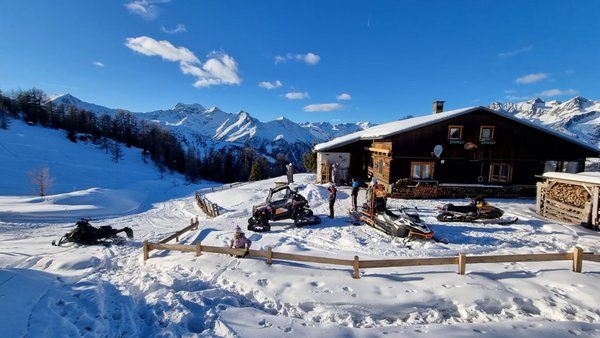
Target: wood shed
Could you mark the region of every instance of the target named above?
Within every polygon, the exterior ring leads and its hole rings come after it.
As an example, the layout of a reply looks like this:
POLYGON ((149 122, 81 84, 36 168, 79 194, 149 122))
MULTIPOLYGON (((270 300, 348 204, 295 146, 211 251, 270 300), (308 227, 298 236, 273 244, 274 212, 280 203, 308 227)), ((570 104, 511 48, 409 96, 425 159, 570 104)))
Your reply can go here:
POLYGON ((599 206, 600 178, 600 173, 596 172, 583 172, 576 174, 557 172, 547 172, 543 174, 544 181, 537 184, 537 213, 545 217, 577 224, 581 224, 595 230, 599 230, 600 224, 599 206))

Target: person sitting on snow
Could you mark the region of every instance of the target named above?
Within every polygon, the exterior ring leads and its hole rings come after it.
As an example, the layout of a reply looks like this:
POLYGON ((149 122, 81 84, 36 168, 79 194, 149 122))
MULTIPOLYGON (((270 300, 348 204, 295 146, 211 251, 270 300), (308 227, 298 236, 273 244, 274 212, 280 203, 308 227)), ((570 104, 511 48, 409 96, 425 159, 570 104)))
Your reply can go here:
POLYGON ((252 243, 248 238, 246 238, 244 233, 239 226, 236 226, 233 238, 230 240, 230 244, 229 246, 230 248, 241 249, 245 249, 245 252, 243 256, 235 256, 238 257, 244 257, 248 255, 249 254, 249 250, 252 243))

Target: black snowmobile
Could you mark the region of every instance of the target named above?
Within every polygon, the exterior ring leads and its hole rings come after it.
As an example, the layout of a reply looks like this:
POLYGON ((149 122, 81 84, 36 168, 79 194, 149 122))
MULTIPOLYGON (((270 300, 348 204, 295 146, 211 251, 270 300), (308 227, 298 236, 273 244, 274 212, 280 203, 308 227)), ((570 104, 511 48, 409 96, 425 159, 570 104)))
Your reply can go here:
POLYGON ((114 229, 110 226, 102 226, 98 228, 93 226, 88 222, 92 219, 86 218, 82 218, 76 222, 76 228, 67 233, 59 239, 58 243, 52 240, 52 245, 59 246, 69 242, 82 245, 111 244, 123 244, 126 238, 116 235, 124 231, 128 239, 133 238, 133 232, 131 228, 127 227, 120 229, 114 229))
POLYGON ((363 221, 369 225, 389 235, 396 237, 410 237, 433 238, 433 232, 426 223, 422 221, 415 208, 399 208, 397 213, 393 212, 387 208, 385 193, 381 185, 376 184, 374 187, 370 187, 367 193, 367 203, 365 203, 360 211, 355 211, 352 215, 356 218, 363 221))
POLYGON ((503 219, 504 211, 490 204, 481 196, 478 196, 474 198, 470 198, 470 202, 466 205, 455 205, 451 203, 446 204, 438 208, 439 212, 437 216, 437 220, 444 222, 472 222, 478 220, 490 220, 497 221, 498 224, 510 224, 515 222, 519 219, 515 216, 505 217, 503 219))
POLYGON ((248 224, 247 229, 251 231, 260 232, 269 231, 271 227, 268 221, 274 221, 284 219, 292 219, 295 226, 300 227, 310 225, 319 224, 321 221, 320 217, 313 215, 313 211, 311 210, 307 200, 295 190, 286 185, 282 185, 274 188, 269 189, 269 193, 265 202, 258 205, 253 206, 252 215, 248 220, 248 224))

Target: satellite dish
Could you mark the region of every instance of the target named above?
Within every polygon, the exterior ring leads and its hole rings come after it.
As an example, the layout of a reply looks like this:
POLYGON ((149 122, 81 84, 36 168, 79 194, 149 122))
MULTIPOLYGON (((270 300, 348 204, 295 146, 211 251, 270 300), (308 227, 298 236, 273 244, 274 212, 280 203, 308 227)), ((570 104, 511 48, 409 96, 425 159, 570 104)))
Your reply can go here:
POLYGON ((435 156, 439 158, 443 150, 443 147, 440 145, 436 145, 434 148, 433 153, 435 156))

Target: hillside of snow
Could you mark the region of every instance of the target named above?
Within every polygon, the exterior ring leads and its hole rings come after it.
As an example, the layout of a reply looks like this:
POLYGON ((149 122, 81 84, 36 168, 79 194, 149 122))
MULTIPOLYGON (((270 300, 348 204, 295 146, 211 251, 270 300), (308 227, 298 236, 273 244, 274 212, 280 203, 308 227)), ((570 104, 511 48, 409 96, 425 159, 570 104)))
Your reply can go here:
MULTIPOLYGON (((0 130, 0 251, 0 331, 3 337, 85 336, 90 337, 431 337, 599 337, 600 264, 584 261, 582 273, 572 272, 570 261, 468 264, 466 275, 458 275, 456 265, 361 269, 362 279, 353 279, 351 267, 275 260, 270 267, 260 258, 238 258, 204 252, 201 256, 174 251, 152 251, 150 259, 143 262, 142 241, 156 242, 187 226, 192 218, 199 217, 200 228, 180 236, 180 243, 226 246, 236 225, 245 230, 252 206, 263 201, 269 189, 284 177, 233 186, 216 186, 208 182, 186 186, 179 175, 167 175, 163 180, 152 164, 144 164, 138 150, 127 148, 125 158, 117 164, 91 144, 69 142, 63 133, 12 121, 9 130, 0 130), (51 246, 51 242, 71 230, 78 217, 94 217, 93 226, 132 227, 135 237, 122 246, 51 246), (55 190, 42 199, 32 194, 24 172, 46 162, 56 179, 55 190), (195 204, 194 192, 198 190, 220 207, 220 216, 210 219, 195 204)), ((270 233, 247 233, 255 250, 270 247, 275 251, 347 259, 401 259, 415 257, 446 257, 460 254, 481 255, 569 252, 578 245, 588 252, 600 253, 599 233, 581 227, 537 217, 534 199, 489 200, 520 221, 506 226, 487 223, 438 223, 435 207, 447 202, 464 203, 460 200, 389 200, 390 207, 413 206, 439 238, 448 239, 448 244, 427 240, 393 238, 369 226, 353 226, 347 212, 350 205, 349 187, 339 187, 335 218, 328 219, 327 186, 314 183, 313 174, 296 174, 295 186, 309 201, 312 210, 324 220, 318 225, 296 228, 290 220, 274 221, 270 233)), ((361 190, 359 204, 363 203, 365 194, 361 190)))
POLYGON ((40 217, 53 218, 105 217, 120 214, 138 213, 151 208, 152 203, 176 196, 189 194, 195 188, 186 185, 183 177, 179 175, 166 175, 162 180, 153 162, 143 163, 140 149, 122 147, 123 157, 118 163, 112 162, 112 156, 106 153, 90 142, 82 142, 74 143, 67 139, 64 131, 28 125, 20 120, 11 120, 8 130, 0 129, 0 187, 0 200, 4 200, 2 211, 2 218, 23 221, 40 217), (38 192, 28 174, 32 171, 37 171, 41 167, 47 167, 54 182, 50 188, 46 197, 33 196, 38 192), (38 205, 36 211, 31 215, 20 212, 24 205, 38 205), (17 200, 5 201, 3 196, 20 196, 17 200), (81 203, 89 199, 90 203, 81 203))

